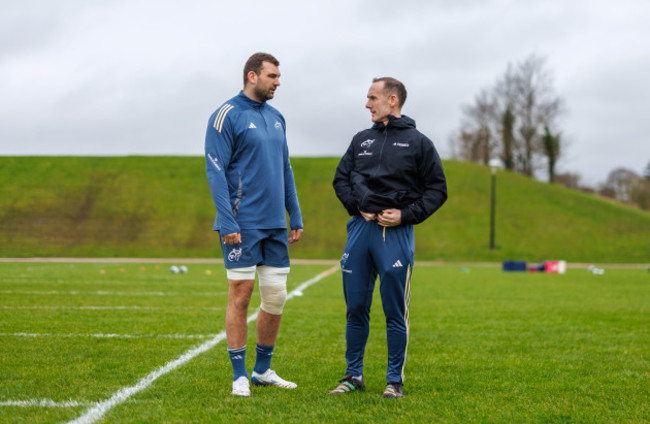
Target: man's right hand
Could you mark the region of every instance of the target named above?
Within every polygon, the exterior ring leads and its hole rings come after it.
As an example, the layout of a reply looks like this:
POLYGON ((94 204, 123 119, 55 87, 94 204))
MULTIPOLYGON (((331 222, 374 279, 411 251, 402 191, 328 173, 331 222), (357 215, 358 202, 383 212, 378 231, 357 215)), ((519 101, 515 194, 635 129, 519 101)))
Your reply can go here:
POLYGON ((240 244, 241 242, 241 234, 239 233, 231 233, 222 237, 222 242, 225 244, 231 245, 236 244, 240 244))
POLYGON ((371 213, 360 211, 360 213, 365 220, 367 221, 371 221, 376 219, 377 217, 375 213, 371 213))

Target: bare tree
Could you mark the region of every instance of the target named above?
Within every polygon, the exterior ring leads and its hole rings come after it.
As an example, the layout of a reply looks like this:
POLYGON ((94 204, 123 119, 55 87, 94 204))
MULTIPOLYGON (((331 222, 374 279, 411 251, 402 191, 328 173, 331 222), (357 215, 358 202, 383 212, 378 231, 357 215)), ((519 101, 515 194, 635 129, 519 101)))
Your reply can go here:
POLYGON ((472 144, 470 160, 479 161, 487 165, 493 156, 496 146, 497 140, 495 136, 494 126, 495 106, 490 94, 487 90, 482 90, 475 98, 475 104, 463 107, 463 112, 466 118, 461 131, 461 142, 472 144))
POLYGON ((480 147, 476 140, 475 134, 470 131, 463 129, 459 133, 455 133, 450 136, 449 141, 452 148, 452 158, 463 160, 474 162, 479 162, 481 156, 479 147, 480 147))
POLYGON ((634 187, 641 178, 640 176, 633 171, 625 168, 616 168, 610 172, 605 183, 601 188, 601 192, 613 192, 615 199, 625 203, 630 203, 632 198, 632 194, 634 187))
POLYGON ((581 189, 580 180, 581 179, 580 174, 567 172, 568 173, 561 173, 555 174, 554 179, 556 183, 572 189, 577 189, 575 190, 581 189))
POLYGON ((608 197, 606 198, 616 199, 616 194, 615 190, 611 187, 605 184, 604 184, 599 187, 598 192, 601 196, 608 197))
MULTIPOLYGON (((555 93, 551 74, 545 67, 545 59, 532 55, 512 70, 510 66, 504 78, 513 80, 510 84, 514 86, 514 90, 512 102, 515 109, 514 113, 518 120, 518 132, 522 141, 523 152, 520 156, 521 161, 520 168, 522 173, 533 177, 535 165, 534 158, 540 150, 544 155, 544 149, 540 149, 542 133, 544 127, 554 128, 556 124, 556 119, 561 109, 563 101, 555 93)), ((557 157, 552 158, 556 161, 557 157)))
POLYGON ((610 172, 605 183, 600 186, 599 194, 611 197, 628 204, 633 205, 645 210, 650 210, 650 179, 648 179, 647 170, 645 176, 640 176, 631 170, 623 168, 617 168, 610 172))
POLYGON ((474 99, 474 104, 463 107, 464 119, 461 125, 465 138, 459 138, 458 142, 468 142, 468 137, 481 147, 477 148, 480 152, 480 161, 487 164, 492 157, 499 157, 506 169, 513 170, 532 177, 543 156, 553 173, 561 151, 557 118, 564 111, 563 101, 555 92, 551 73, 545 67, 545 59, 531 54, 525 61, 515 65, 509 64, 504 74, 490 90, 483 89, 474 99), (549 150, 544 145, 544 131, 546 127, 554 137, 552 141, 558 145, 549 150))
POLYGON ((631 188, 630 195, 630 199, 632 203, 638 206, 642 209, 646 210, 650 210, 650 179, 640 177, 636 181, 631 188))

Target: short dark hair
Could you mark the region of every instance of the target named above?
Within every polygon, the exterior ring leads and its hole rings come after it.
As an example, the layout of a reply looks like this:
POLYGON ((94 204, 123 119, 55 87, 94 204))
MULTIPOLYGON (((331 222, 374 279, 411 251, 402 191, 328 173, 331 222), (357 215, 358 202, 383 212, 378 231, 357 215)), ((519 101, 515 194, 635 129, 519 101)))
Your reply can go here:
POLYGON ((378 82, 384 82, 384 91, 389 94, 394 94, 398 97, 398 102, 400 109, 404 104, 407 97, 407 91, 403 83, 396 79, 391 77, 381 77, 373 79, 373 83, 378 82))
POLYGON ((244 67, 243 75, 244 87, 247 82, 247 76, 250 71, 254 71, 258 75, 259 75, 263 66, 263 62, 267 62, 271 63, 276 66, 279 66, 279 61, 272 55, 267 53, 259 52, 252 55, 247 61, 244 67))

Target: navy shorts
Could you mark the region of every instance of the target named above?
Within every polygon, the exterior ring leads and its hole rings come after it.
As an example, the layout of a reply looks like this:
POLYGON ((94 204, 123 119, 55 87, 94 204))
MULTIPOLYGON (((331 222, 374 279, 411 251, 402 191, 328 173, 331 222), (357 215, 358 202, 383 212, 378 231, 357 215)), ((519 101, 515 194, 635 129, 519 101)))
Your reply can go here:
POLYGON ((240 244, 228 245, 221 242, 225 268, 240 268, 260 265, 264 265, 281 268, 290 266, 288 247, 288 234, 286 229, 265 229, 261 230, 251 229, 242 229, 240 233, 242 241, 240 244))

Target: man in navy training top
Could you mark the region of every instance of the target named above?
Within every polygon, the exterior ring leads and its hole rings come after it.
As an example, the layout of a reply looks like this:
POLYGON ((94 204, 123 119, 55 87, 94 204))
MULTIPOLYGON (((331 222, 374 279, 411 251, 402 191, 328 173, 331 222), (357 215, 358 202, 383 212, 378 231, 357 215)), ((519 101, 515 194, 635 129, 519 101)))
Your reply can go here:
POLYGON ((364 353, 369 332, 369 316, 375 282, 379 274, 381 298, 386 320, 388 353, 387 384, 382 397, 398 398, 403 396, 404 368, 408 344, 409 322, 410 279, 414 261, 414 238, 413 225, 421 223, 437 210, 447 199, 446 180, 439 156, 432 142, 416 129, 414 120, 400 113, 407 94, 404 84, 393 78, 375 78, 368 92, 366 107, 370 110, 373 126, 355 135, 336 169, 333 185, 338 198, 352 217, 347 224, 347 241, 341 260, 344 294, 347 308, 346 343, 346 356, 347 368, 344 377, 330 394, 343 394, 365 388, 362 372, 364 353))
POLYGON ((286 282, 290 268, 288 244, 299 241, 303 231, 303 223, 287 146, 285 120, 281 113, 266 103, 271 99, 280 83, 279 61, 269 54, 258 52, 249 58, 244 68, 244 87, 241 92, 218 108, 209 119, 205 142, 206 172, 212 196, 217 212, 213 230, 219 232, 228 282, 228 299, 225 318, 227 345, 234 373, 232 388, 232 395, 250 397, 249 377, 245 364, 247 333, 247 313, 257 271, 261 301, 257 324, 256 360, 251 379, 254 384, 292 389, 298 385, 280 378, 271 368, 271 360, 287 295, 286 282), (289 214, 291 233, 288 237, 285 209, 289 214))

